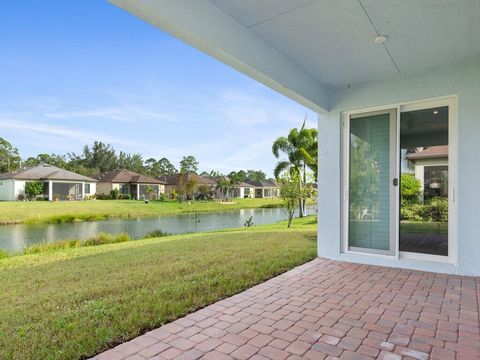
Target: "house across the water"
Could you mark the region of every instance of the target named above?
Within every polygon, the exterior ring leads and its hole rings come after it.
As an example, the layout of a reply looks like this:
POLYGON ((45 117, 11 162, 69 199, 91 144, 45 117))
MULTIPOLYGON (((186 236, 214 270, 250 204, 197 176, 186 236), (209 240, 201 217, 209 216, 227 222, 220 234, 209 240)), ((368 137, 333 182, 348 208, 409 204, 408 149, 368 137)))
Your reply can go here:
POLYGON ((259 181, 245 180, 245 183, 249 184, 253 189, 253 195, 250 197, 259 198, 272 198, 279 197, 280 193, 280 190, 278 185, 275 181, 271 180, 263 181, 259 181))
POLYGON ((26 198, 25 187, 30 182, 39 182, 43 184, 43 193, 38 196, 50 200, 83 200, 88 196, 96 193, 96 180, 82 175, 47 164, 39 164, 39 165, 14 171, 8 173, 0 174, 0 201, 9 201, 22 200, 26 198))
POLYGON ((149 194, 148 193, 153 191, 154 197, 157 197, 165 192, 165 186, 166 182, 152 177, 143 175, 129 170, 121 169, 105 172, 95 177, 98 181, 97 186, 97 194, 108 195, 112 192, 110 191, 117 189, 121 195, 138 200, 148 198, 149 194))

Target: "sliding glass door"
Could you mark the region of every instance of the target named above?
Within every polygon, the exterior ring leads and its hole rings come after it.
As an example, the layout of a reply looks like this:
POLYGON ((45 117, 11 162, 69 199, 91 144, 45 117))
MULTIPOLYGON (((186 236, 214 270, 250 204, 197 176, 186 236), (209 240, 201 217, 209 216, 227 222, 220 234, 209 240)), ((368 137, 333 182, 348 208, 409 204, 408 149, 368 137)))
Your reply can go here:
POLYGON ((390 255, 395 253, 395 228, 396 212, 391 208, 395 201, 397 180, 395 176, 397 167, 396 154, 396 110, 351 115, 349 121, 348 146, 348 249, 351 250, 390 255))
POLYGON ((456 212, 455 195, 456 174, 455 169, 455 126, 452 134, 451 122, 454 115, 454 100, 446 99, 398 106, 391 110, 349 114, 344 116, 343 149, 343 251, 363 252, 422 260, 437 261, 455 261, 456 242, 452 240, 456 224, 452 212, 456 212))
POLYGON ((403 252, 430 255, 449 256, 448 225, 449 199, 449 106, 440 106, 419 109, 403 109, 400 119, 400 156, 401 166, 400 217, 399 250, 403 252))

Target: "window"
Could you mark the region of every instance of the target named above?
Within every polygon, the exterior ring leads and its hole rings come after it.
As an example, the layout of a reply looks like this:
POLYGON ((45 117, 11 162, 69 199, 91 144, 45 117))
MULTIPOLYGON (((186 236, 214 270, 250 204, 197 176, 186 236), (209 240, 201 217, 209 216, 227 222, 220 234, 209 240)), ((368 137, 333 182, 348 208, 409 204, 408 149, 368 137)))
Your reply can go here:
POLYGON ((90 186, 92 184, 85 184, 85 194, 90 194, 91 189, 90 186))

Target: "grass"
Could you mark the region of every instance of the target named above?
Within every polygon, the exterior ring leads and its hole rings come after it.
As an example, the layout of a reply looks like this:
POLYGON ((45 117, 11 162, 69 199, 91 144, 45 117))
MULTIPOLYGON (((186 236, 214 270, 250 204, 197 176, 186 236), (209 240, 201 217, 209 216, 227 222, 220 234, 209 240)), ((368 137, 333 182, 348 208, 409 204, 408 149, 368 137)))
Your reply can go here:
POLYGON ((78 202, 48 202, 44 201, 32 202, 0 202, 0 224, 21 223, 39 224, 44 223, 60 223, 80 221, 93 221, 106 219, 114 217, 132 217, 151 216, 192 212, 196 211, 203 212, 233 210, 245 208, 261 208, 282 206, 282 201, 278 199, 235 199, 234 204, 223 204, 212 201, 204 202, 180 203, 174 200, 154 201, 146 204, 142 201, 130 200, 102 200, 78 202))
POLYGON ((65 359, 86 358, 191 312, 257 284, 314 258, 316 254, 316 226, 313 217, 294 221, 293 228, 286 229, 286 222, 250 228, 164 237, 97 246, 69 248, 60 251, 13 257, 0 260, 0 359, 65 359))
POLYGON ((448 234, 448 222, 424 222, 404 221, 400 222, 400 229, 402 233, 422 233, 420 234, 429 233, 448 234))
MULTIPOLYGON (((64 250, 66 249, 73 248, 102 245, 124 242, 130 241, 131 239, 128 234, 124 233, 116 234, 100 233, 95 236, 84 240, 74 239, 66 239, 61 241, 57 241, 52 243, 44 243, 36 244, 25 247, 23 251, 23 255, 36 254, 44 252, 64 250)), ((153 236, 145 236, 148 237, 155 237, 153 236)))

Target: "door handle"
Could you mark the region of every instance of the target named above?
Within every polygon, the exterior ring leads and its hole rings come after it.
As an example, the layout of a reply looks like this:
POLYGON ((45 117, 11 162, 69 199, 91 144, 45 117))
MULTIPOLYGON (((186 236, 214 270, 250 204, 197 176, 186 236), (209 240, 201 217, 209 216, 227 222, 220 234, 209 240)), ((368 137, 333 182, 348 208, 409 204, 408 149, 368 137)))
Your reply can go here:
POLYGON ((398 182, 398 178, 394 178, 393 181, 393 186, 396 186, 394 187, 398 186, 399 180, 398 182))

